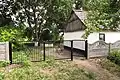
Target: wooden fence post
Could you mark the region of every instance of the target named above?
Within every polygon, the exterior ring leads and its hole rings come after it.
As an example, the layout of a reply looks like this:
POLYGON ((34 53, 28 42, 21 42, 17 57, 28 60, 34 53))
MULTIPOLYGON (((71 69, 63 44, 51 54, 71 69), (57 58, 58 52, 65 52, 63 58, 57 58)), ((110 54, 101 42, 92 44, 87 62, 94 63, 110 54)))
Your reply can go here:
POLYGON ((71 42, 71 61, 73 61, 73 39, 71 42))
POLYGON ((87 60, 88 58, 88 42, 89 41, 85 40, 85 56, 87 60))
POLYGON ((111 43, 109 43, 109 48, 108 57, 111 51, 111 43))
POLYGON ((45 62, 45 42, 43 42, 43 56, 45 62))
POLYGON ((12 63, 12 42, 9 42, 9 59, 11 65, 12 63))

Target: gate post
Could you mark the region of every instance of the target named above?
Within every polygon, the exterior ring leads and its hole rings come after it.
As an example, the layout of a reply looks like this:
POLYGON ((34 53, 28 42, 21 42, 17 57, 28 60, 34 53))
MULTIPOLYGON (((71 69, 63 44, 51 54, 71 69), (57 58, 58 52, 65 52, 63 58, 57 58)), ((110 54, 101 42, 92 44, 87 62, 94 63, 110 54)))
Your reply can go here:
POLYGON ((45 42, 43 42, 43 56, 45 62, 45 42))
POLYGON ((73 61, 73 39, 71 42, 71 61, 73 61))
POLYGON ((111 51, 111 43, 109 43, 108 52, 108 57, 110 55, 111 51))
POLYGON ((11 65, 12 63, 12 42, 9 42, 9 59, 11 65))
POLYGON ((85 40, 85 56, 87 60, 88 58, 88 42, 89 41, 85 40))

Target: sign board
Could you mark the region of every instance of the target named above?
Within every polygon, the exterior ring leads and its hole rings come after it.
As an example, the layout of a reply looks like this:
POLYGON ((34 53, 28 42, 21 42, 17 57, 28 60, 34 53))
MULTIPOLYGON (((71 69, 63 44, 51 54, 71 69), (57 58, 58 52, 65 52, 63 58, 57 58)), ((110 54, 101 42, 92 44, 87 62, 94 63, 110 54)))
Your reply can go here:
POLYGON ((10 60, 9 59, 9 42, 0 42, 0 61, 10 60))

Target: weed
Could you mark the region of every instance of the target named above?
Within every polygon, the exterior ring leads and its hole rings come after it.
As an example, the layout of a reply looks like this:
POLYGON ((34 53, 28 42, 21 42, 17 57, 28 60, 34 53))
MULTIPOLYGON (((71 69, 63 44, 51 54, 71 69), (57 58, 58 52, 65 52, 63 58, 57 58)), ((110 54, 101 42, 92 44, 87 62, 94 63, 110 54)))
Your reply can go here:
POLYGON ((4 73, 0 72, 0 80, 3 80, 4 78, 4 73))
POLYGON ((0 61, 0 67, 5 67, 9 65, 9 61, 0 61))
POLYGON ((120 51, 118 50, 113 50, 108 57, 108 59, 115 63, 115 64, 120 65, 120 51))

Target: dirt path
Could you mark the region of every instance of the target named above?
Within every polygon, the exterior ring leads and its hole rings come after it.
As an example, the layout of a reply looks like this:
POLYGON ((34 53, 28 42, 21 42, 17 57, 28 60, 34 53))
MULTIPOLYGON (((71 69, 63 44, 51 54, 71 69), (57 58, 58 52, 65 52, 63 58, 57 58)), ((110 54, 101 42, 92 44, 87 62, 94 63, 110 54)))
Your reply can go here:
POLYGON ((76 66, 84 68, 86 70, 93 72, 97 75, 97 80, 120 80, 120 78, 112 74, 108 71, 100 67, 100 65, 90 61, 91 60, 74 60, 73 62, 76 66))
MULTIPOLYGON (((74 57, 74 61, 73 62, 76 66, 84 68, 86 70, 93 72, 97 75, 97 80, 120 80, 120 78, 114 75, 107 70, 102 68, 99 64, 97 64, 93 58, 92 62, 91 60, 86 60, 83 58, 85 57, 78 57, 80 58, 74 57), (82 60, 80 59, 84 59, 84 60, 82 60)), ((57 54, 59 55, 56 55, 56 57, 60 58, 67 57, 65 56, 70 57, 67 55, 63 55, 65 54, 61 55, 57 54)), ((68 53, 68 54, 71 52, 66 52, 66 51, 63 53, 68 53)), ((74 54, 75 54, 75 53, 74 52, 74 54)))

